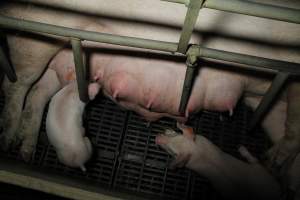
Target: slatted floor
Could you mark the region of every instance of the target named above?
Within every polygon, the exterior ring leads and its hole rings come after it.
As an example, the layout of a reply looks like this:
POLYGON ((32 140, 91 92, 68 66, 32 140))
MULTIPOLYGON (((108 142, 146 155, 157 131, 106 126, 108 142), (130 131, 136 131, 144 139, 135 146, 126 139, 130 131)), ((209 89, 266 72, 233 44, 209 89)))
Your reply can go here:
MULTIPOLYGON (((29 164, 33 165, 37 168, 41 168, 53 171, 64 176, 70 176, 79 178, 100 184, 111 189, 132 191, 147 195, 152 195, 157 198, 174 200, 181 199, 191 200, 210 199, 220 199, 220 196, 214 190, 206 179, 187 169, 182 169, 172 170, 167 167, 173 158, 155 144, 155 135, 162 132, 166 128, 175 128, 177 123, 173 120, 164 118, 149 125, 144 119, 133 113, 123 110, 109 100, 99 95, 96 99, 87 106, 84 118, 87 135, 91 140, 94 148, 94 154, 91 160, 87 165, 87 172, 83 173, 78 169, 73 169, 65 166, 59 163, 54 150, 52 146, 48 143, 45 131, 45 112, 40 132, 39 142, 32 160, 29 164)), ((242 105, 238 105, 233 116, 229 117, 227 113, 208 112, 206 111, 200 113, 189 122, 194 128, 198 134, 202 134, 208 138, 226 152, 238 157, 237 149, 239 145, 244 145, 252 152, 256 155, 261 154, 268 145, 261 130, 256 131, 255 134, 249 135, 246 131, 246 127, 251 115, 249 109, 242 105)), ((7 154, 2 154, 2 156, 19 159, 17 151, 7 154)), ((3 108, 3 98, 0 102, 3 108)))

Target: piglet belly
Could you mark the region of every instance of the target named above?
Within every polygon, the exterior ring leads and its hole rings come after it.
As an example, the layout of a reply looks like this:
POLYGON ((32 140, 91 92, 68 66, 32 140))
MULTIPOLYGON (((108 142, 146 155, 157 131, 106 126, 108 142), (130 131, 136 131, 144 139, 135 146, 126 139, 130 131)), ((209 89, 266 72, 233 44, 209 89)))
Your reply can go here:
POLYGON ((84 110, 85 104, 80 101, 78 93, 77 88, 76 82, 72 82, 59 91, 52 99, 50 103, 46 121, 46 125, 47 135, 50 142, 54 147, 57 153, 59 160, 64 164, 71 167, 78 167, 85 171, 84 163, 88 161, 91 156, 92 150, 91 144, 89 140, 85 135, 85 131, 82 125, 82 115, 84 110))

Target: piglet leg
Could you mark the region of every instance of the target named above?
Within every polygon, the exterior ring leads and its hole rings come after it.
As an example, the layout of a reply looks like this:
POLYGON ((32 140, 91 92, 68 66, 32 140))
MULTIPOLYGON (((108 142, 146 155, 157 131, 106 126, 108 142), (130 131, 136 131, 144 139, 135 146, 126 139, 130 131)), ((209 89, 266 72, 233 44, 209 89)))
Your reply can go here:
POLYGON ((17 129, 20 123, 21 115, 22 110, 26 94, 34 82, 38 80, 50 60, 58 50, 62 44, 54 41, 50 43, 46 43, 42 40, 28 37, 25 35, 8 35, 7 37, 10 48, 10 52, 9 53, 18 78, 17 82, 11 84, 6 78, 4 81, 3 87, 5 99, 5 105, 1 117, 1 125, 3 130, 0 139, 0 148, 6 151, 14 147, 20 143, 17 139, 18 134, 17 129))
POLYGON ((35 84, 30 91, 27 97, 25 107, 22 113, 20 125, 17 131, 18 133, 18 141, 22 141, 22 145, 20 151, 22 157, 25 161, 29 161, 33 152, 35 149, 37 143, 39 132, 41 122, 43 113, 45 106, 52 96, 59 90, 61 86, 55 71, 51 69, 48 69, 38 83, 35 84))
MULTIPOLYGON (((286 128, 284 136, 269 150, 268 154, 270 161, 271 169, 276 171, 284 168, 285 163, 288 164, 290 160, 293 160, 300 150, 300 83, 295 82, 288 85, 287 96, 287 113, 285 127, 286 128)), ((281 171, 282 175, 283 175, 287 172, 281 171)))

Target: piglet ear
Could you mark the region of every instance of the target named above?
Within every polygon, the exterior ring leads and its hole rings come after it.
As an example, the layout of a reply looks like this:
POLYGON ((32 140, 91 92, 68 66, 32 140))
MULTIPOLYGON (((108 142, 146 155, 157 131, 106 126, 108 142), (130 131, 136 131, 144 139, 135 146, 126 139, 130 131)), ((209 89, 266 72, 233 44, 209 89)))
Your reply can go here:
POLYGON ((92 100, 94 99, 99 92, 99 91, 101 88, 101 86, 97 83, 90 83, 88 87, 88 91, 89 99, 92 100))
POLYGON ((177 127, 182 131, 184 136, 191 140, 195 141, 195 135, 192 127, 187 126, 181 123, 177 122, 177 127))

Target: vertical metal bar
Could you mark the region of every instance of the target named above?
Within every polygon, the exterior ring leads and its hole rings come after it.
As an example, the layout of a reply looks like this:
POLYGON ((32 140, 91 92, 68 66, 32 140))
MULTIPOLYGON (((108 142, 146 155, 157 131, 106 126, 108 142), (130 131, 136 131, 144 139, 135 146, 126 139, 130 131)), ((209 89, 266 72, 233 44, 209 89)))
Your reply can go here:
POLYGON ((195 72, 195 70, 197 65, 196 61, 195 63, 192 63, 187 60, 187 66, 184 83, 182 93, 179 109, 179 112, 183 114, 185 113, 186 107, 187 106, 190 95, 192 89, 192 85, 195 72))
POLYGON ((250 122, 248 130, 249 131, 251 132, 256 126, 258 122, 262 120, 264 116, 265 115, 275 99, 276 95, 278 95, 281 89, 288 78, 290 74, 286 72, 279 72, 276 76, 266 94, 258 106, 250 122))
POLYGON ((9 63, 6 57, 2 48, 1 46, 0 48, 0 68, 4 71, 8 78, 11 82, 15 82, 17 81, 17 77, 15 71, 11 65, 9 63))
POLYGON ((194 27, 195 24, 201 7, 203 2, 203 0, 190 0, 184 23, 179 42, 178 46, 177 51, 181 53, 185 53, 187 49, 194 27))
POLYGON ((81 43, 80 39, 75 38, 71 38, 71 43, 73 51, 75 67, 76 72, 76 76, 79 94, 81 101, 86 102, 89 100, 88 95, 88 87, 87 76, 86 72, 85 65, 83 62, 83 56, 81 43))

